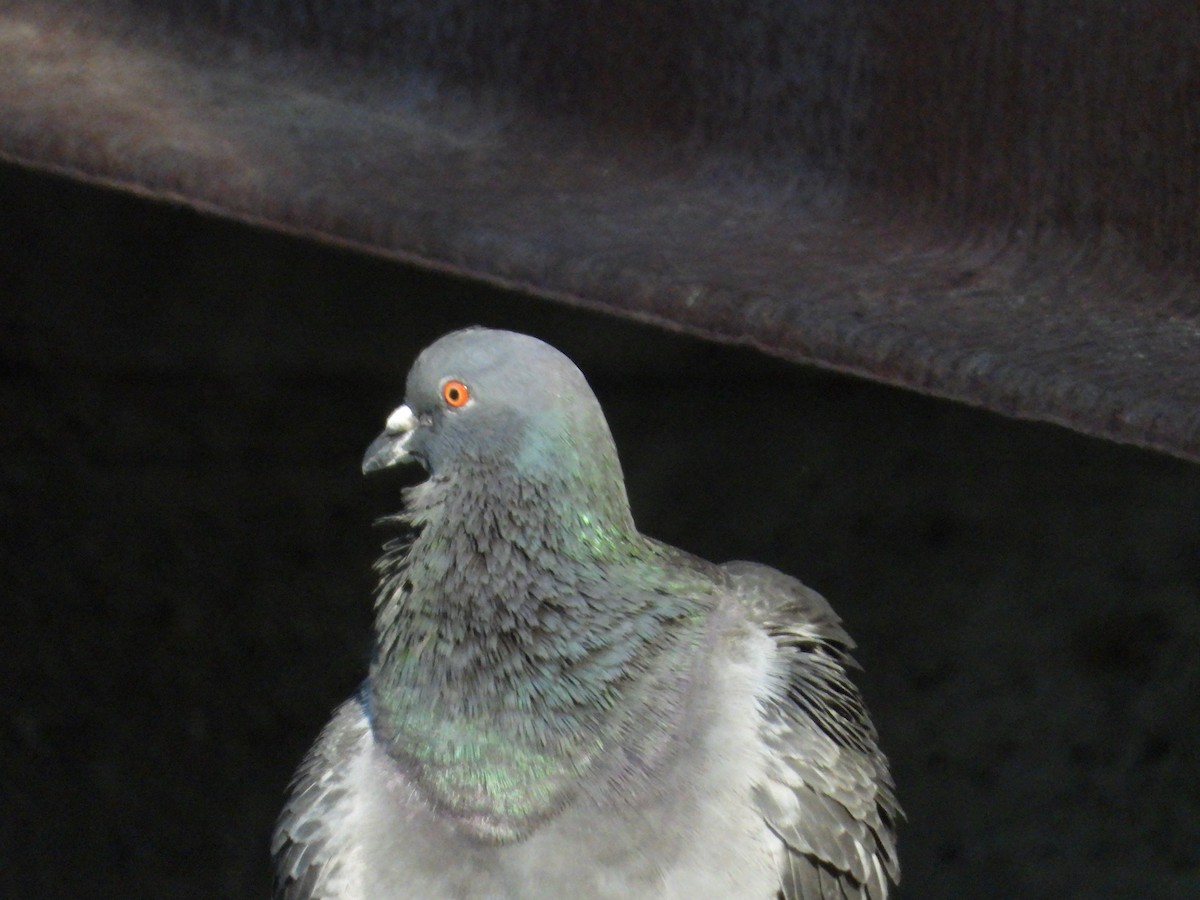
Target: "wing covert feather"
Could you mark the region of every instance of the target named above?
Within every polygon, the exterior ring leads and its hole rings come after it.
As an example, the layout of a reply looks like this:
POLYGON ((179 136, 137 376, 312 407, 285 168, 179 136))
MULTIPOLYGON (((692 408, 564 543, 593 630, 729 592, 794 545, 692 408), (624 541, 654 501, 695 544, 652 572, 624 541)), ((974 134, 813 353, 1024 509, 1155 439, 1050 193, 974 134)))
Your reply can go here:
POLYGON ((363 741, 368 739, 369 726, 359 698, 353 698, 339 708, 297 771, 288 801, 278 819, 272 841, 272 852, 275 872, 272 897, 276 900, 319 900, 326 897, 345 897, 350 863, 335 841, 336 826, 342 820, 352 769, 350 762, 355 759, 363 741))
POLYGON ((748 618, 776 641, 777 678, 760 702, 762 735, 767 757, 763 778, 755 789, 755 800, 768 826, 784 845, 780 895, 788 900, 884 900, 900 876, 896 848, 896 822, 902 817, 889 768, 859 691, 848 675, 857 666, 850 654, 854 644, 825 599, 796 580, 764 565, 731 562, 723 567, 735 595, 744 605, 748 618))

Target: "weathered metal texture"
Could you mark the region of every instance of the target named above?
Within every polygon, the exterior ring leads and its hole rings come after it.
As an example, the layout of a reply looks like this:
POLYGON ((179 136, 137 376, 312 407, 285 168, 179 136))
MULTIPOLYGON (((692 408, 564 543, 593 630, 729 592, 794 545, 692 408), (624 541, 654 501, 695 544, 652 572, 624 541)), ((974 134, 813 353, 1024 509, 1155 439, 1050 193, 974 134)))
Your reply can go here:
POLYGON ((184 202, 205 210, 763 349, 768 352, 1200 460, 1200 8, 1191 0, 1113 3, 1108 0, 929 0, 925 2, 550 0, 141 0, 0 0, 0 155, 13 161, 184 202))

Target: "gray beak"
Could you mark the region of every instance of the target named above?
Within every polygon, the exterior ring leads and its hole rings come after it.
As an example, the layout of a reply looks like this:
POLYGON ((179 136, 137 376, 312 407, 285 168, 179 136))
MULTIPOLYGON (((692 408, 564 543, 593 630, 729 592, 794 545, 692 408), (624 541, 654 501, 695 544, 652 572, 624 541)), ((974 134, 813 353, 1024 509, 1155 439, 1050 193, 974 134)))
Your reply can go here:
POLYGON ((387 421, 384 431, 370 444, 365 453, 362 464, 362 472, 366 474, 387 468, 397 464, 411 461, 413 457, 407 452, 407 446, 417 426, 417 417, 407 405, 402 405, 392 412, 387 421))

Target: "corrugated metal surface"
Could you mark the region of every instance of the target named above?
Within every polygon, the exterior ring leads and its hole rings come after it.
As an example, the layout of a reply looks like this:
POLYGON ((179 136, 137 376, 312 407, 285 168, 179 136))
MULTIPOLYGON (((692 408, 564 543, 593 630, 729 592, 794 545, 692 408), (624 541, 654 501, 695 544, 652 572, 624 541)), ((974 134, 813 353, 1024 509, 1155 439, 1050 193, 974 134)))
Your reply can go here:
POLYGON ((808 2, 442 2, 217 0, 0 2, 0 157, 267 225, 643 319, 1025 417, 1059 422, 1085 432, 1200 460, 1200 10, 1184 2, 808 2))

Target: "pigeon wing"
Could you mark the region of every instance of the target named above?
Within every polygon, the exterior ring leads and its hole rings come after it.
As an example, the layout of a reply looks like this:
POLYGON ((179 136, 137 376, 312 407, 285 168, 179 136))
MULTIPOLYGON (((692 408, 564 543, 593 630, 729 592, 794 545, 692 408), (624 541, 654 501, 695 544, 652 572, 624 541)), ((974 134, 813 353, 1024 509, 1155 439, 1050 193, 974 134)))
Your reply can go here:
POLYGON ((288 801, 278 819, 272 842, 274 874, 273 900, 317 900, 355 896, 353 863, 339 840, 351 800, 350 780, 354 773, 354 762, 363 751, 364 743, 371 739, 368 722, 360 700, 354 697, 339 708, 297 771, 288 801))
POLYGON ((766 765, 753 797, 764 819, 782 844, 780 896, 788 900, 886 900, 890 883, 900 881, 896 850, 896 822, 903 815, 895 798, 894 784, 861 696, 847 672, 857 666, 849 654, 854 645, 825 599, 796 580, 764 565, 732 562, 723 567, 751 620, 774 640, 777 649, 775 677, 759 701, 766 765))

